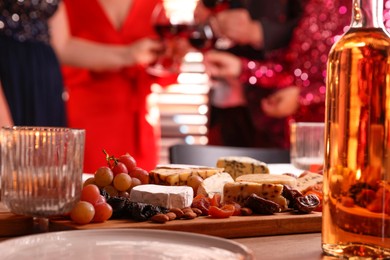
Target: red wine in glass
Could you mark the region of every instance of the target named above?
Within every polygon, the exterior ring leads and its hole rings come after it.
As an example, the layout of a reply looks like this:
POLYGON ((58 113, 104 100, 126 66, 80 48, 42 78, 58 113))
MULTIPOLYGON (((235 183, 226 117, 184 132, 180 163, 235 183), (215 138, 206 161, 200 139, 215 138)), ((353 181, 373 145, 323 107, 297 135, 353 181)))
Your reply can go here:
POLYGON ((188 40, 191 45, 195 48, 202 52, 209 50, 213 48, 217 39, 215 37, 213 32, 211 28, 208 24, 204 24, 206 25, 201 25, 195 26, 188 37, 188 40))

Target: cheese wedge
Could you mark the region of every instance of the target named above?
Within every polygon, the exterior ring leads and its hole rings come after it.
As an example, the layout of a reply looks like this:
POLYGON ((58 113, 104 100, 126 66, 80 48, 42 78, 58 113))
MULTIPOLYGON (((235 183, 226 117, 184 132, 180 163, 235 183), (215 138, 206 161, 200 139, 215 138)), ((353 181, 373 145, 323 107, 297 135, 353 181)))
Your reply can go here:
POLYGON ((169 165, 165 165, 150 171, 150 179, 152 183, 161 185, 178 186, 187 184, 187 180, 189 176, 194 175, 199 175, 203 180, 219 172, 223 172, 223 168, 203 167, 194 168, 184 167, 180 168, 175 165, 173 168, 169 168, 169 165))
POLYGON ((224 168, 224 171, 227 172, 235 179, 239 176, 246 174, 261 173, 269 173, 269 169, 266 163, 259 161, 249 157, 248 157, 227 156, 229 157, 220 157, 217 162, 216 166, 219 168, 224 168))
POLYGON ((149 184, 145 185, 139 185, 134 187, 131 191, 129 201, 143 203, 170 208, 183 208, 191 206, 193 198, 193 189, 188 186, 166 186, 160 185, 149 184))
POLYGON ((245 174, 247 175, 242 175, 236 178, 236 181, 241 182, 252 182, 266 184, 278 184, 287 185, 292 188, 295 188, 297 184, 297 179, 291 176, 286 175, 266 174, 245 174))
POLYGON ((225 183, 223 191, 223 202, 230 202, 234 201, 243 206, 248 197, 253 193, 261 197, 272 201, 280 205, 281 210, 286 210, 288 207, 287 199, 282 196, 283 185, 279 184, 265 184, 246 182, 236 182, 232 183, 225 183))
POLYGON ((234 182, 233 178, 227 173, 223 172, 221 173, 217 173, 205 179, 204 180, 199 186, 197 191, 197 195, 202 194, 206 196, 207 197, 212 197, 217 193, 221 194, 222 197, 223 193, 223 189, 225 184, 229 182, 234 182))

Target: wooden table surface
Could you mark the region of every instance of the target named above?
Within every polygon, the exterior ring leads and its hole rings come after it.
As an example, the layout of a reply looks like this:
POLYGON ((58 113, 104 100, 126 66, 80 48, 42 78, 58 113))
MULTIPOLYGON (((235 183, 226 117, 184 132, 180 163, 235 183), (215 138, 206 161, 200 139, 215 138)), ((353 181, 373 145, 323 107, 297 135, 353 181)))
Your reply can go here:
POLYGON ((332 260, 337 258, 326 256, 322 254, 321 245, 321 233, 311 233, 307 234, 282 235, 278 236, 268 236, 245 238, 231 239, 234 241, 241 243, 253 251, 256 260, 262 260, 301 260, 332 260))

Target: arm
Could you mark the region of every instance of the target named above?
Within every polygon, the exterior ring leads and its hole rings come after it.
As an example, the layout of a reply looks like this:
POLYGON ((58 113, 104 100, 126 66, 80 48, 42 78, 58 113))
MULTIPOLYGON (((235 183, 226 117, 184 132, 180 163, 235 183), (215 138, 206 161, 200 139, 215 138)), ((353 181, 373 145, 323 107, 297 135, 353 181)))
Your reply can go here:
POLYGON ((71 35, 67 17, 65 4, 61 3, 55 15, 51 18, 50 23, 52 38, 52 44, 60 60, 64 64, 79 67, 88 68, 92 70, 114 70, 137 64, 148 64, 154 61, 162 47, 158 41, 150 39, 142 39, 129 45, 116 45, 99 43, 73 37, 71 35))
POLYGON ((257 50, 268 51, 286 46, 291 38, 292 33, 294 28, 298 22, 302 12, 301 0, 292 0, 287 3, 275 0, 276 4, 270 4, 264 5, 264 1, 257 1, 255 0, 250 2, 246 9, 241 8, 237 9, 230 9, 216 14, 214 19, 211 19, 213 27, 219 34, 224 36, 241 45, 248 45, 257 50), (277 5, 277 10, 274 9, 277 5))
POLYGON ((5 126, 11 126, 13 125, 13 121, 11 115, 8 105, 7 101, 3 92, 2 86, 0 81, 0 127, 5 126))
POLYGON ((263 28, 261 22, 256 20, 252 19, 249 13, 246 9, 241 8, 237 9, 232 9, 221 12, 210 18, 210 22, 213 28, 218 34, 228 38, 236 43, 240 45, 249 45, 256 49, 262 49, 264 42, 263 28))

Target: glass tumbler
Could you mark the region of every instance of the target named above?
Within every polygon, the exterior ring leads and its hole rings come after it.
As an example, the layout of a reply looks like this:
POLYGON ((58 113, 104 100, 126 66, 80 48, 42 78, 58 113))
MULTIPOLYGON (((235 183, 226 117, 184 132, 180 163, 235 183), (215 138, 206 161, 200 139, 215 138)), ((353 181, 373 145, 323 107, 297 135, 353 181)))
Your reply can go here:
POLYGON ((28 215, 37 218, 46 218, 67 213, 71 210, 80 197, 82 182, 82 175, 84 152, 85 130, 77 129, 50 127, 38 127, 21 126, 17 127, 3 127, 1 130, 1 181, 2 185, 1 194, 2 201, 10 211, 16 214, 28 215))
POLYGON ((324 160, 324 123, 308 122, 297 122, 291 124, 290 131, 290 152, 291 162, 296 168, 304 170, 317 170, 321 168, 323 164, 324 160))

